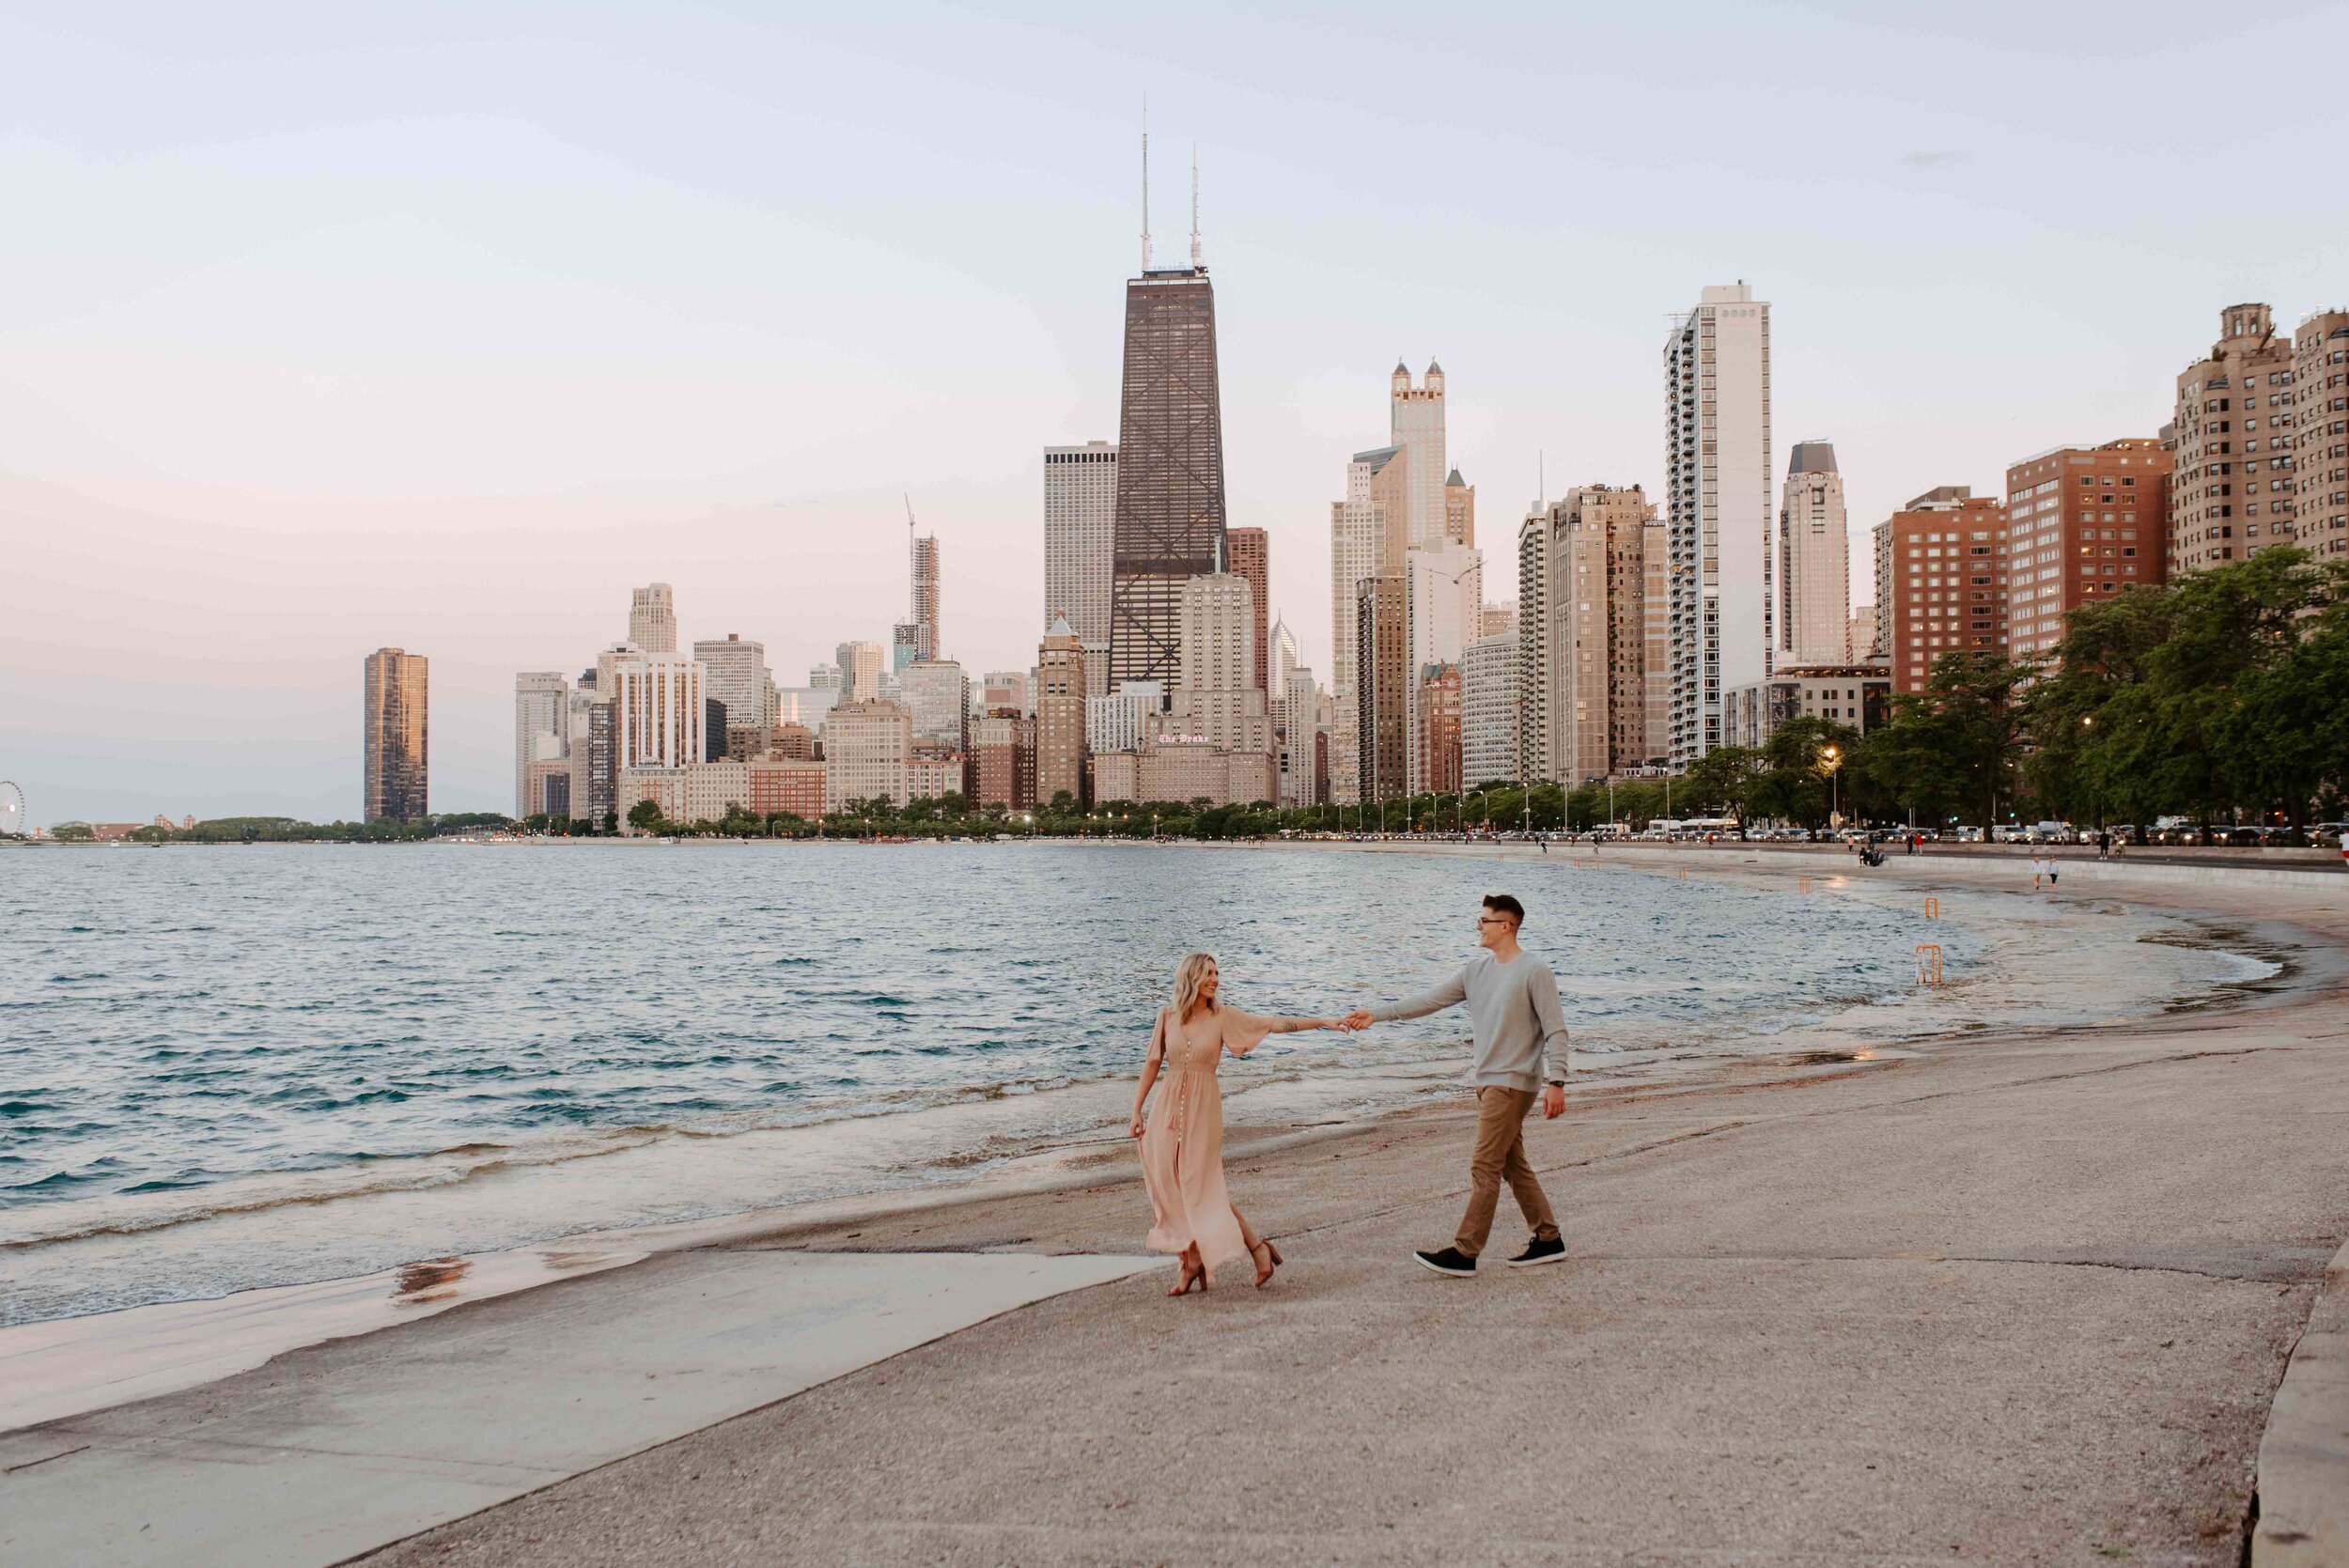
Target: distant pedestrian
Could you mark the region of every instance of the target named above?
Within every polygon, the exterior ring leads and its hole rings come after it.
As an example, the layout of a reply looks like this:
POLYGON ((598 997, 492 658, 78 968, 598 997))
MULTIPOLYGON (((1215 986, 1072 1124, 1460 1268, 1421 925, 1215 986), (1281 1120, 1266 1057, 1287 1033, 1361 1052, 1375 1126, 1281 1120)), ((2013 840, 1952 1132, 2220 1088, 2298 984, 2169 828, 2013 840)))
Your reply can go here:
POLYGON ((2344 864, 2344 869, 2349 871, 2349 830, 2344 830, 2341 836, 2341 845, 2344 864))
POLYGON ((2043 857, 2033 856, 2030 862, 2034 882, 2034 892, 2044 891, 2049 871, 2048 862, 2043 857))
POLYGON ((2095 838, 2099 861, 2105 861, 2109 859, 2111 836, 2107 831, 2099 830, 2095 838))

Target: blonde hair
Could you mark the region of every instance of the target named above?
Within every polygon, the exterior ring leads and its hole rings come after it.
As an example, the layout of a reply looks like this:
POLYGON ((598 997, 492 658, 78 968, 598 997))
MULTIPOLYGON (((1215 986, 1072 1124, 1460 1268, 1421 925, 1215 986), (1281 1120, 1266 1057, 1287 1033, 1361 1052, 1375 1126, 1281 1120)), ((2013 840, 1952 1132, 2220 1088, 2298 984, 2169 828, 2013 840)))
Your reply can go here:
POLYGON ((1185 957, 1177 969, 1174 988, 1174 1008, 1178 1021, 1187 1019, 1198 999, 1206 970, 1217 966, 1213 955, 1204 953, 1192 953, 1185 957))

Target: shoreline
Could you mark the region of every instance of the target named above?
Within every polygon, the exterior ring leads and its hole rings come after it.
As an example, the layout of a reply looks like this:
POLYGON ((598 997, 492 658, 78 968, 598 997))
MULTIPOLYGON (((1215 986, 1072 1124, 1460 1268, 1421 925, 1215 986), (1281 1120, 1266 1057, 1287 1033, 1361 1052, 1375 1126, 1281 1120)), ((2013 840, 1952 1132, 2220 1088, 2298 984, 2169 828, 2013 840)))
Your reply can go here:
MULTIPOLYGON (((462 1505, 387 1561, 621 1561, 657 1528, 669 1561, 743 1551, 742 1542, 874 1560, 1124 1560, 1118 1548, 1212 1560, 1399 1560, 1447 1548, 1396 1511, 1433 1502, 1455 1475, 1379 1416, 1380 1446, 1342 1461, 1387 1377, 1423 1394, 1466 1378, 1484 1401, 1522 1402, 1458 1358, 1499 1333, 1562 1368, 1528 1386, 1591 1389, 1545 1411, 1581 1502, 1565 1536, 1601 1561, 1662 1543, 1828 1542, 1831 1520, 1867 1519, 1858 1562, 1940 1553, 1960 1539, 1998 1559, 2061 1541, 2123 1543, 2142 1560, 2234 1562, 2268 1398, 2343 1231, 2348 1156, 2320 1131, 2349 1109, 2341 1073, 2344 916, 2326 906, 2287 910, 2266 896, 2255 909, 2201 908, 2255 934, 2268 922, 2302 938, 2302 963, 2232 1004, 2039 1032, 1950 1036, 1877 1063, 1719 1061, 1703 1075, 1577 1094, 1563 1123, 1529 1134, 1577 1253, 1570 1268, 1427 1287, 1393 1253, 1456 1207, 1462 1109, 1442 1103, 1227 1147, 1237 1198, 1298 1257, 1271 1294, 1221 1287, 1196 1306, 1164 1303, 1147 1278, 1045 1297, 883 1359, 481 1514, 462 1505), (1163 1442, 1260 1428, 1281 1460, 1246 1436, 1230 1452, 1309 1534, 1264 1536, 1184 1514, 1184 1482, 1101 1535, 1081 1500, 1115 1485, 1128 1421, 1163 1442), (1306 1423, 1275 1402, 1235 1428, 1221 1404, 1131 1405, 1108 1343, 1148 1332, 1154 1364, 1244 1367, 1267 1333, 1306 1423), (1624 1411, 1710 1411, 1672 1443, 1683 1509, 1659 1514, 1623 1489, 1651 1449, 1612 1427, 1624 1411), (1691 1337, 1675 1327, 1721 1268, 1744 1277, 1742 1319, 1789 1325, 1765 1353, 1724 1360, 1720 1327, 1691 1337), (1869 1475, 1795 1496, 1719 1446, 1752 1421, 1811 1475, 1861 1475, 1841 1433, 1865 1434, 1869 1475), (2003 1467, 1973 1437, 1918 1450, 1919 1433, 2016 1421, 2098 1423, 2053 1445, 2002 1436, 2003 1467), (1901 1339, 1806 1334, 1809 1296, 1831 1279, 1869 1321, 1906 1321, 1901 1339), (1099 1438, 1040 1473, 1018 1461, 1053 1440, 1011 1436, 1058 1411, 1085 1411, 1099 1438), (2213 1183, 2193 1173, 2272 1102, 2261 1159, 2213 1183), (1392 1312, 1444 1314, 1410 1331, 1436 1386, 1377 1354, 1392 1312), (2079 1166, 2063 1150, 2116 1115, 2141 1131, 2079 1166), (1921 1334, 1971 1371, 1949 1382, 1896 1348, 1921 1334), (1992 1322, 2001 1358, 1975 1364, 1968 1336, 1992 1322), (2117 1162, 2159 1173, 2154 1188, 2112 1186, 2117 1162), (774 1520, 741 1505, 769 1494, 800 1501, 774 1520), (2071 1327, 2139 1318, 2149 1325, 2118 1338, 2071 1327), (1817 1389, 1838 1389, 1831 1423, 1808 1415, 1817 1389), (1661 1367, 1695 1352, 1701 1364, 1666 1381, 1661 1367), (712 1476, 769 1475, 750 1493, 712 1476), (1838 1368, 1883 1363, 1872 1385, 1838 1368), (1938 1277, 1963 1289, 1935 1309, 1938 1277)), ((910 1258, 1109 1256, 1134 1249, 1135 1174, 1110 1155, 1013 1190, 935 1189, 855 1210, 738 1217, 678 1249, 598 1274, 457 1306, 436 1319, 297 1351, 207 1389, 14 1435, 0 1458, 70 1492, 79 1444, 160 1443, 169 1431, 213 1431, 267 1389, 326 1391, 411 1352, 508 1324, 526 1338, 591 1310, 628 1312, 630 1294, 757 1258, 891 1265, 910 1258)), ((1430 1436, 1474 1445, 1469 1409, 1439 1400, 1430 1436)), ((1470 1482, 1481 1519, 1507 1507, 1470 1482)), ((1552 1557, 1532 1527, 1517 1555, 1552 1557)))
MULTIPOLYGON (((1102 1127, 1037 1134, 990 1153, 984 1142, 900 1181, 672 1219, 568 1227, 497 1249, 452 1253, 375 1270, 31 1321, 0 1328, 0 1368, 83 1363, 82 1377, 16 1374, 13 1398, 0 1403, 0 1432, 213 1382, 288 1351, 411 1323, 442 1312, 675 1250, 821 1231, 825 1226, 1082 1188, 1127 1160, 1126 1139, 1102 1131, 1102 1127), (428 1291, 408 1284, 418 1268, 430 1279, 428 1291)), ((1691 1093, 1882 1066, 1958 1041, 2014 1041, 2070 1029, 2106 1028, 2159 1016, 2136 1004, 2100 1021, 1990 1025, 1949 1017, 1922 1032, 1883 1013, 1882 997, 1837 1003, 1802 1026, 1735 1052, 1672 1045, 1577 1056, 1575 1096, 1585 1103, 1691 1093)), ((1236 1158, 1375 1131, 1391 1122, 1458 1109, 1458 1065, 1383 1080, 1406 1086, 1374 1093, 1379 1075, 1351 1080, 1370 1100, 1281 1117, 1278 1086, 1313 1067, 1307 1061, 1227 1085, 1236 1158), (1251 1105, 1270 1088, 1274 1104, 1251 1105)), ((2253 955, 2279 966, 2272 977, 2205 980, 2188 1001, 2165 1001, 2161 1010, 2259 1007, 2287 1002, 2320 949, 2281 933, 2210 929, 2207 921, 2239 917, 2187 915, 2203 940, 2141 936, 2137 940, 2253 955)), ((1590 866, 1528 846, 1392 842, 1244 845, 1260 852, 1329 851, 1447 855, 1512 863, 1590 866)), ((1687 864, 1621 864, 1610 857, 1599 871, 1701 875, 1754 888, 1779 888, 1782 864, 1754 857, 1725 858, 1719 846, 1686 846, 1687 864)), ((935 1105, 811 1118, 771 1131, 817 1130, 852 1121, 882 1133, 910 1115, 979 1106, 1003 1094, 971 1087, 934 1092, 935 1105)), ((1013 1087, 1011 1098, 1121 1096, 1128 1075, 1116 1074, 1036 1088, 1013 1087)), ((1856 895, 1882 902, 1886 890, 1838 871, 1819 873, 1818 896, 1856 895)), ((124 1234, 133 1235, 207 1222, 201 1215, 124 1234)), ((1892 1011, 1929 1005, 1903 992, 1892 1011)))

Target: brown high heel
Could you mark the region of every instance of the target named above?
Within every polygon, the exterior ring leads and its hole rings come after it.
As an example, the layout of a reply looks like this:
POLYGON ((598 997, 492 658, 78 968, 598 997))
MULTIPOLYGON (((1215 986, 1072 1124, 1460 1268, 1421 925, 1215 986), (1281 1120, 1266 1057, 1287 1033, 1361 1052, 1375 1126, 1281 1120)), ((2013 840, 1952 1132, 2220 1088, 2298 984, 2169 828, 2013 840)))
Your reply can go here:
POLYGON ((1179 1296, 1189 1293, 1195 1284, 1203 1294, 1207 1290, 1203 1265, 1195 1267, 1186 1261, 1176 1286, 1166 1294, 1171 1297, 1179 1296))
POLYGON ((1260 1264, 1260 1268, 1255 1281, 1256 1288, 1262 1289, 1272 1280, 1276 1268, 1286 1262, 1276 1246, 1268 1237, 1259 1242, 1258 1248, 1251 1250, 1252 1260, 1260 1252, 1268 1256, 1270 1262, 1260 1264))

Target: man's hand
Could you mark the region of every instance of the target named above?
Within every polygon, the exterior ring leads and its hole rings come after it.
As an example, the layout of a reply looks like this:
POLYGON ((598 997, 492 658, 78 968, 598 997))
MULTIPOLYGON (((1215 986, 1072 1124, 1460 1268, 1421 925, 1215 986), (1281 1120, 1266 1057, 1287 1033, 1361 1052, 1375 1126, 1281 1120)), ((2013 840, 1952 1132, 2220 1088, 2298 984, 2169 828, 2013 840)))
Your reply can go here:
POLYGON ((1339 1020, 1339 1027, 1349 1032, 1359 1031, 1367 1027, 1377 1021, 1370 1011, 1366 1009, 1358 1009, 1339 1020))
POLYGON ((1545 1088, 1542 1102, 1543 1110, 1546 1119, 1555 1119, 1563 1113, 1565 1107, 1565 1094, 1563 1085, 1551 1084, 1545 1088))

